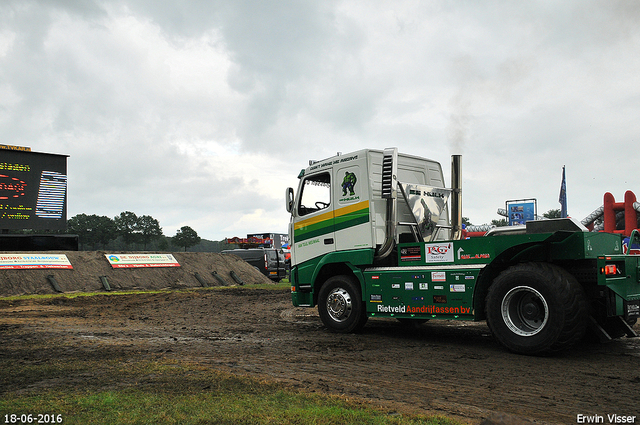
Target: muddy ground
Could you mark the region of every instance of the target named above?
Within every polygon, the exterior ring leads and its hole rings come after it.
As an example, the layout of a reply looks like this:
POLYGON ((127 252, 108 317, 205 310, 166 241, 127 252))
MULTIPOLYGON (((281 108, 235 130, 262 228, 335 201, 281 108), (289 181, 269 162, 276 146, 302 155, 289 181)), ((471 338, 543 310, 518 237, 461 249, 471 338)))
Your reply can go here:
MULTIPOLYGON (((202 289, 183 292, 172 291, 150 294, 98 295, 90 297, 8 300, 0 300, 0 359, 22 363, 107 358, 116 349, 132 361, 158 358, 192 362, 202 366, 263 378, 310 391, 340 394, 365 400, 401 412, 443 414, 474 425, 495 412, 504 412, 541 423, 574 424, 579 414, 602 415, 606 424, 608 414, 636 416, 635 424, 640 421, 640 340, 623 339, 604 345, 585 344, 553 357, 529 357, 508 353, 493 340, 485 323, 434 321, 412 328, 390 319, 370 319, 362 334, 331 334, 321 324, 316 309, 293 308, 287 289, 272 290, 258 289, 245 286, 220 289, 202 289)), ((59 380, 28 383, 6 382, 0 391, 18 392, 61 384, 59 380)), ((65 378, 66 383, 90 379, 94 381, 102 378, 79 372, 65 378)))

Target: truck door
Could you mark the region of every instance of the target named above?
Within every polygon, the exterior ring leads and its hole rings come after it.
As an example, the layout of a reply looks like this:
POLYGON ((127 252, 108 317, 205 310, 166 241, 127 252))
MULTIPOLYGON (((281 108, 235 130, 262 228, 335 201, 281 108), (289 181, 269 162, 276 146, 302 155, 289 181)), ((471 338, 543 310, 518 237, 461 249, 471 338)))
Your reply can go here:
POLYGON ((334 197, 334 220, 336 244, 336 251, 349 250, 361 248, 369 248, 373 246, 369 204, 368 181, 362 170, 363 161, 352 160, 345 163, 342 167, 335 166, 333 193, 334 197))
POLYGON ((331 196, 331 170, 321 172, 306 176, 301 180, 296 208, 296 214, 293 226, 293 241, 295 245, 294 256, 291 262, 295 265, 327 253, 335 251, 335 234, 333 208, 331 196))

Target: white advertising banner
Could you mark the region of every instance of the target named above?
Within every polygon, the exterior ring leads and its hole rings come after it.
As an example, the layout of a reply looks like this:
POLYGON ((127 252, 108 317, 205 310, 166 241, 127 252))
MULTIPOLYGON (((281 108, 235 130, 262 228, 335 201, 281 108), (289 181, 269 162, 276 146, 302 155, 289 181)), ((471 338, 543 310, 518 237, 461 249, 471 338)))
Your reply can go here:
POLYGON ((429 263, 454 262, 453 247, 452 242, 441 242, 439 243, 430 243, 424 245, 425 249, 425 262, 429 263))
POLYGON ((169 254, 105 254, 105 256, 113 268, 131 268, 154 267, 180 267, 180 265, 173 255, 169 254))
POLYGON ((65 254, 46 254, 31 253, 27 254, 0 254, 0 269, 74 269, 65 254))

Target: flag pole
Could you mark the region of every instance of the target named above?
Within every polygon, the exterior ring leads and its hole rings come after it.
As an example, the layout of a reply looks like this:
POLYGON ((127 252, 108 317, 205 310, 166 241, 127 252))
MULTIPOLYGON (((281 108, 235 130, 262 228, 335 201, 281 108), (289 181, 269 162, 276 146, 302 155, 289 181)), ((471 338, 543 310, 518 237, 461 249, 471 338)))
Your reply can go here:
POLYGON ((565 167, 563 164, 562 173, 562 179, 559 198, 559 202, 561 205, 561 218, 568 218, 567 207, 566 184, 566 180, 565 167))

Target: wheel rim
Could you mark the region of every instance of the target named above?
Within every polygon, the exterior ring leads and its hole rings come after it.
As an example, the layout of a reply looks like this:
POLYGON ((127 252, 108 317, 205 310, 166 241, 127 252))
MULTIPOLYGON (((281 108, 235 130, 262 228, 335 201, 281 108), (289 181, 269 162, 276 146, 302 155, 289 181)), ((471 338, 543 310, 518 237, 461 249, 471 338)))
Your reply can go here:
POLYGON ((526 337, 535 335, 542 330, 548 321, 549 313, 549 309, 545 299, 538 291, 530 287, 524 286, 520 286, 512 289, 503 297, 501 308, 502 318, 509 329, 517 335, 526 337))
POLYGON ((348 319, 352 311, 352 302, 350 294, 345 289, 339 288, 335 288, 329 293, 326 304, 329 316, 334 320, 338 322, 342 322, 348 319))

